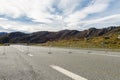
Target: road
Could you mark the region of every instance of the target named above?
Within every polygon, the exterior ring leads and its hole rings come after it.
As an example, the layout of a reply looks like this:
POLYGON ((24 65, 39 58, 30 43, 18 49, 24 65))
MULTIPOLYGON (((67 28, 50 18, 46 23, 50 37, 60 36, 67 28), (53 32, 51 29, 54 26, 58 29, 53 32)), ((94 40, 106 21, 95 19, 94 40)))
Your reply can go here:
POLYGON ((13 45, 9 46, 1 46, 0 49, 0 80, 120 80, 120 52, 115 52, 90 50, 86 50, 70 49, 58 48, 40 47, 30 46, 16 45, 13 45))

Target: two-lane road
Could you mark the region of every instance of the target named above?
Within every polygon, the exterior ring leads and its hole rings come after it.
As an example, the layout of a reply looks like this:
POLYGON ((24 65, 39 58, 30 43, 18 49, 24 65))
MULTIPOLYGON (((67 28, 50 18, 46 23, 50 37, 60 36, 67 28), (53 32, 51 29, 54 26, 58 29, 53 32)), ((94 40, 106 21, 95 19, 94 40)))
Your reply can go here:
POLYGON ((0 49, 0 80, 120 80, 120 53, 118 52, 109 52, 101 51, 85 50, 69 49, 42 47, 25 46, 21 45, 10 45, 12 46, 7 46, 5 47, 1 46, 0 49), (51 53, 48 52, 51 51, 51 53), (68 53, 71 52, 73 53, 68 53))

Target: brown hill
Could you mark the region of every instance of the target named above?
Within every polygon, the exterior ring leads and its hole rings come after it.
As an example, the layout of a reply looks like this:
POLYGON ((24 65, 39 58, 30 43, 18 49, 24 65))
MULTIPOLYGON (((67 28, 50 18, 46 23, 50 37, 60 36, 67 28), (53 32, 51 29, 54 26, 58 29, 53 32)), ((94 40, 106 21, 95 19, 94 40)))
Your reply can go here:
POLYGON ((109 36, 113 34, 119 33, 120 35, 120 27, 109 27, 107 28, 100 29, 92 28, 91 28, 87 30, 82 31, 72 30, 64 30, 56 32, 41 31, 28 34, 20 32, 14 32, 3 35, 5 36, 0 36, 0 43, 26 43, 24 42, 31 43, 44 43, 48 41, 53 41, 62 40, 77 39, 91 38, 96 37, 109 35, 109 36))

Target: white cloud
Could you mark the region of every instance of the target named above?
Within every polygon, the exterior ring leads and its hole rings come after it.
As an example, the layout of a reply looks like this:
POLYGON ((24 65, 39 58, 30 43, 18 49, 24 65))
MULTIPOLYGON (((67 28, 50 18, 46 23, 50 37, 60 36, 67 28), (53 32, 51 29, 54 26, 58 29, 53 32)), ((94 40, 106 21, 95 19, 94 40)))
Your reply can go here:
POLYGON ((0 30, 2 28, 1 32, 2 31, 8 31, 6 32, 16 31, 29 32, 43 31, 50 30, 48 31, 52 31, 61 30, 62 26, 61 28, 62 23, 56 21, 55 24, 50 24, 52 23, 46 24, 29 24, 18 22, 9 21, 9 20, 2 18, 0 18, 0 23, 1 21, 0 26, 0 30))
POLYGON ((63 11, 64 15, 68 15, 72 13, 77 6, 80 5, 80 4, 82 0, 60 0, 59 4, 58 5, 59 8, 63 11))
POLYGON ((14 18, 21 17, 19 16, 26 15, 31 18, 35 19, 35 21, 47 22, 50 21, 46 18, 51 18, 52 16, 52 14, 51 16, 47 10, 47 8, 51 8, 51 4, 53 3, 53 0, 44 0, 46 1, 40 0, 23 0, 25 1, 21 0, 13 0, 15 1, 11 0, 0 0, 0 13, 3 14, 7 15, 8 16, 12 16, 14 18))
POLYGON ((82 21, 85 23, 93 24, 94 23, 100 23, 113 22, 115 21, 116 23, 116 19, 118 22, 120 18, 120 14, 115 14, 117 15, 106 16, 108 17, 103 17, 98 19, 86 21, 82 21))
POLYGON ((76 9, 77 7, 81 5, 83 0, 0 0, 0 15, 4 15, 8 17, 6 17, 0 17, 0 25, 3 30, 10 31, 21 31, 30 32, 48 30, 54 31, 64 29, 78 29, 83 28, 78 26, 87 26, 92 25, 100 23, 103 24, 110 22, 114 24, 114 23, 119 22, 120 17, 118 13, 118 15, 113 15, 106 17, 94 20, 92 20, 88 21, 87 19, 83 21, 83 19, 87 18, 90 14, 98 13, 102 12, 106 10, 110 4, 110 2, 113 0, 91 0, 91 2, 86 6, 79 10, 80 9, 76 9), (14 18, 20 18, 21 16, 25 16, 32 19, 32 21, 41 22, 45 24, 32 24, 16 21, 10 20, 6 18, 9 17, 14 18), (56 5, 58 10, 57 10, 52 6, 55 5, 56 5), (59 10, 62 11, 62 14, 56 14, 59 13, 59 10), (113 23, 111 19, 114 19, 114 21, 113 23))
POLYGON ((65 20, 65 22, 69 23, 68 26, 74 26, 75 23, 79 22, 83 19, 87 17, 89 14, 101 12, 105 10, 108 6, 110 2, 110 0, 93 0, 90 4, 90 5, 86 7, 82 10, 75 12, 67 17, 65 20))
POLYGON ((94 19, 94 20, 87 20, 87 21, 82 21, 78 23, 78 25, 82 25, 82 27, 90 28, 92 26, 92 27, 98 27, 98 28, 102 28, 102 27, 108 27, 108 26, 119 26, 120 25, 120 21, 119 20, 120 20, 120 14, 110 15, 110 16, 103 17, 98 19, 94 19), (83 24, 83 25, 82 25, 83 24))

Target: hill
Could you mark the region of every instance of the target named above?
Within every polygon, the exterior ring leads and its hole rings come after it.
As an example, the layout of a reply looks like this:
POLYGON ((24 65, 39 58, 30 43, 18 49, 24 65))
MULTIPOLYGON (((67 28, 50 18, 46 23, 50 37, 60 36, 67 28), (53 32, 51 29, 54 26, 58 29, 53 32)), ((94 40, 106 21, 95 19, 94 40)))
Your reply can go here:
POLYGON ((3 36, 9 33, 4 32, 0 32, 0 36, 3 36))
POLYGON ((63 46, 67 45, 66 46, 71 44, 73 46, 79 47, 81 45, 83 46, 81 47, 88 46, 88 43, 94 44, 93 48, 94 47, 98 46, 97 47, 101 45, 104 46, 106 44, 110 45, 114 45, 115 46, 116 44, 118 48, 120 44, 120 39, 119 41, 118 37, 120 34, 120 27, 110 27, 101 29, 91 28, 87 30, 82 31, 72 30, 63 30, 56 32, 41 31, 27 34, 26 33, 18 32, 7 33, 1 36, 0 37, 0 43, 45 43, 42 45, 48 45, 51 41, 52 43, 53 44, 57 46, 60 45, 58 46, 63 46))

